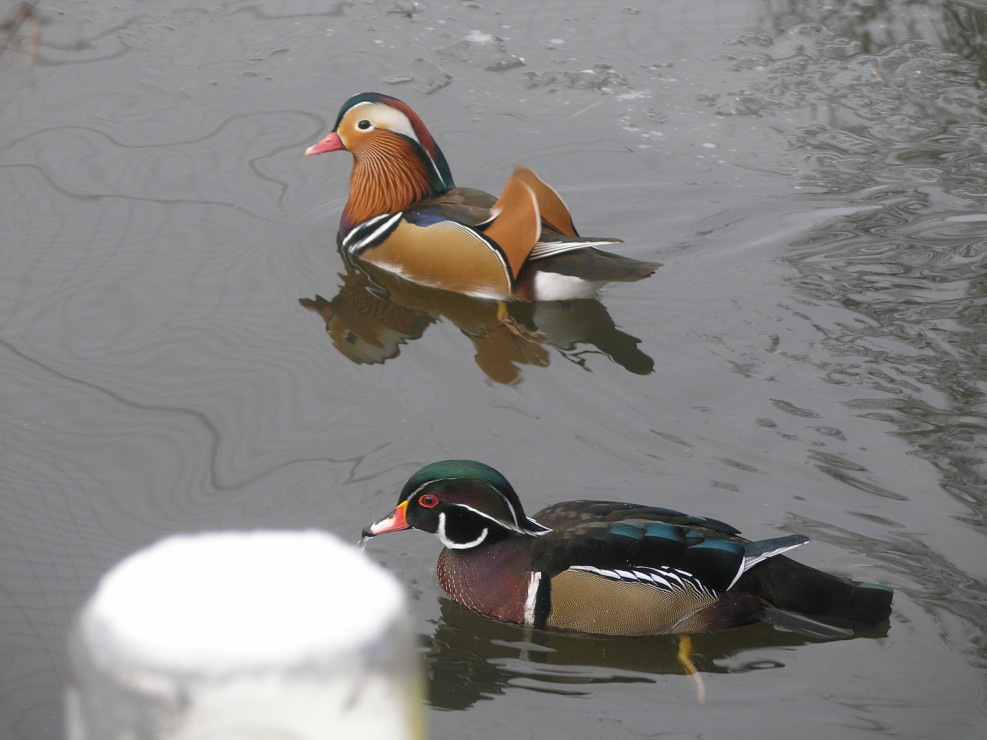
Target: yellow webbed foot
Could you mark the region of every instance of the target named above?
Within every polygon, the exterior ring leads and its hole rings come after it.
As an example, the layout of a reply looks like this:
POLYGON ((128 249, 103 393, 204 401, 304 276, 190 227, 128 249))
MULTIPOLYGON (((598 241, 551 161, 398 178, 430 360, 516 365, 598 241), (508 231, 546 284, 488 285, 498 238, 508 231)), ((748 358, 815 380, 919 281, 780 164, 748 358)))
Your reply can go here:
POLYGON ((692 659, 693 653, 691 635, 685 634, 681 634, 677 636, 679 642, 679 646, 677 654, 677 660, 683 668, 687 675, 691 677, 696 687, 698 704, 704 703, 705 697, 705 686, 701 675, 698 671, 692 659))

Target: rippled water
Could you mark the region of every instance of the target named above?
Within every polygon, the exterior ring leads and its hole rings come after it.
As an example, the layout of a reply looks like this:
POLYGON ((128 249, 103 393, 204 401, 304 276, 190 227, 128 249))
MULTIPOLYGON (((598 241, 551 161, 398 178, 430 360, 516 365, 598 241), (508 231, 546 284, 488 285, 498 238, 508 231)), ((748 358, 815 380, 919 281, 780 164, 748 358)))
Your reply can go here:
POLYGON ((707 703, 677 667, 675 639, 607 640, 529 632, 477 618, 444 598, 433 575, 438 543, 416 532, 373 539, 366 550, 406 582, 419 625, 430 685, 430 732, 433 737, 747 737, 980 736, 984 723, 987 442, 987 115, 984 13, 974 3, 708 2, 606 7, 587 1, 537 3, 433 2, 154 4, 47 3, 6 30, 0 64, 0 634, 0 736, 60 738, 66 637, 73 615, 107 567, 167 533, 208 529, 320 526, 354 542, 365 525, 391 511, 402 483, 420 464, 443 457, 476 457, 501 468, 531 511, 563 498, 616 498, 717 516, 756 538, 802 532, 814 540, 798 557, 825 569, 896 588, 889 628, 849 641, 816 643, 762 625, 696 638, 707 703), (506 327, 492 305, 408 286, 346 265, 333 245, 349 165, 342 154, 305 160, 302 151, 326 132, 345 98, 367 88, 398 95, 420 111, 449 158, 457 182, 497 192, 513 164, 526 163, 562 192, 584 233, 622 237, 622 254, 664 263, 646 282, 609 287, 597 301, 513 306, 506 327))

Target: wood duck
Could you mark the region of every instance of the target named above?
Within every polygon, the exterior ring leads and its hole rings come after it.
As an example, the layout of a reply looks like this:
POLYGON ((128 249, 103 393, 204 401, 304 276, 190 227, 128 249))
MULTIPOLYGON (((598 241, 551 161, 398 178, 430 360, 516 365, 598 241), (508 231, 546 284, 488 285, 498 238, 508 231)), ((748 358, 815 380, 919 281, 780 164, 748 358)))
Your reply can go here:
POLYGON ((406 482, 394 512, 363 530, 363 538, 411 528, 435 534, 445 547, 438 558, 437 572, 440 584, 453 600, 473 611, 498 620, 535 627, 607 635, 691 634, 727 629, 761 620, 815 638, 850 637, 855 629, 874 627, 889 617, 893 592, 888 588, 834 576, 789 559, 781 554, 810 541, 799 534, 752 542, 741 537, 736 528, 717 520, 644 505, 601 501, 567 501, 547 507, 532 517, 526 516, 516 493, 502 474, 483 463, 465 460, 449 460, 426 465, 406 482))
POLYGON ((474 296, 500 299, 559 300, 591 296, 602 284, 612 281, 634 281, 649 276, 660 265, 623 257, 594 249, 598 245, 616 243, 617 239, 581 238, 561 197, 526 167, 515 168, 499 198, 476 189, 455 187, 447 160, 420 118, 407 104, 390 96, 369 92, 353 96, 342 106, 332 133, 306 150, 306 156, 345 149, 353 155, 349 197, 341 218, 339 233, 341 247, 351 255, 394 272, 411 281, 474 296))

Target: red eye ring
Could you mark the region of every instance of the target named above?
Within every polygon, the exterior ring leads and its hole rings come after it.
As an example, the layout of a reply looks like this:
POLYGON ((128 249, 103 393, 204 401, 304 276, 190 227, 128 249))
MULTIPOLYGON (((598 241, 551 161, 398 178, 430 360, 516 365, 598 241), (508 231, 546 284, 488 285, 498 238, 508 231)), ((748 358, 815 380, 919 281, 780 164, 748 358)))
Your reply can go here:
POLYGON ((418 499, 418 503, 425 508, 432 508, 436 506, 439 502, 438 498, 434 495, 429 493, 423 495, 418 499))

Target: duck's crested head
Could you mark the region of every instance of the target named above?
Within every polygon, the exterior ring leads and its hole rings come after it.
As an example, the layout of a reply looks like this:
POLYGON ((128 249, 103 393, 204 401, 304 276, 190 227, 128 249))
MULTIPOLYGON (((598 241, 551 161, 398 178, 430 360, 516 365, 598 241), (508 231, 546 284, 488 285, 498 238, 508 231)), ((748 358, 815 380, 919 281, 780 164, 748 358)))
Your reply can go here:
POLYGON ((404 101, 372 91, 352 96, 341 108, 332 132, 324 139, 306 150, 306 155, 345 150, 354 156, 354 165, 350 186, 350 200, 344 213, 343 232, 374 216, 404 210, 420 200, 442 194, 455 185, 445 157, 419 116, 404 101))
POLYGON ((483 503, 488 512, 513 521, 516 515, 524 519, 523 508, 515 491, 507 479, 495 468, 474 460, 452 459, 435 462, 424 466, 408 479, 401 492, 399 502, 410 498, 421 491, 443 494, 445 500, 450 502, 483 503))
POLYGON ((436 193, 443 192, 454 186, 452 175, 444 155, 418 114, 408 105, 399 99, 378 93, 368 92, 351 97, 342 107, 333 130, 337 133, 347 149, 353 152, 379 141, 379 134, 387 131, 414 145, 418 154, 431 165, 430 180, 431 190, 436 193))
POLYGON ((365 530, 364 534, 371 536, 410 527, 434 534, 450 549, 469 549, 510 536, 538 536, 550 531, 526 516, 516 493, 511 485, 499 471, 480 462, 469 460, 445 460, 427 465, 414 474, 403 487, 394 513, 365 530))

